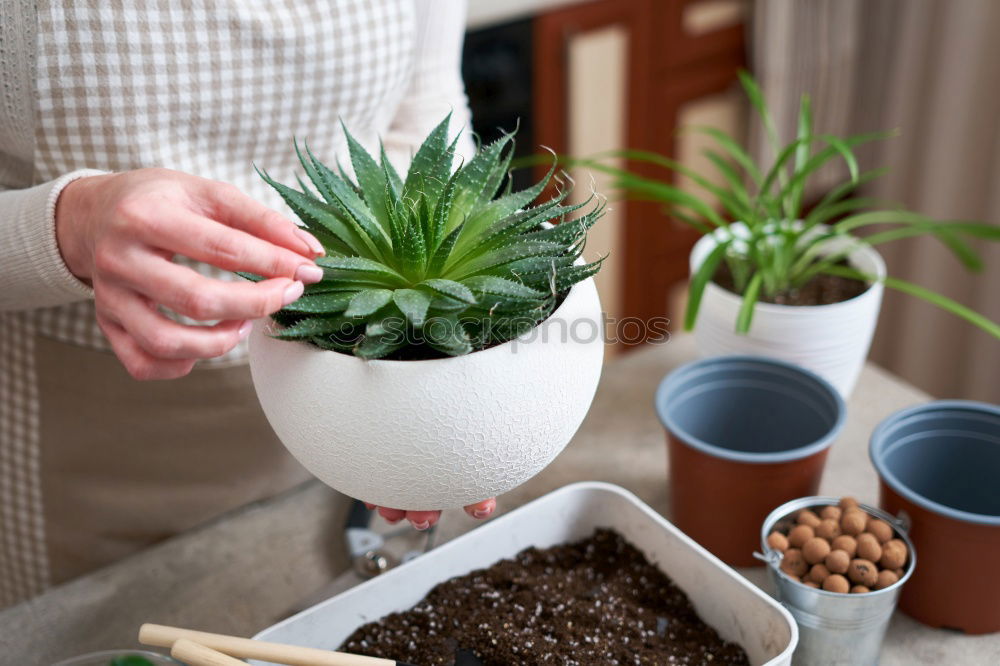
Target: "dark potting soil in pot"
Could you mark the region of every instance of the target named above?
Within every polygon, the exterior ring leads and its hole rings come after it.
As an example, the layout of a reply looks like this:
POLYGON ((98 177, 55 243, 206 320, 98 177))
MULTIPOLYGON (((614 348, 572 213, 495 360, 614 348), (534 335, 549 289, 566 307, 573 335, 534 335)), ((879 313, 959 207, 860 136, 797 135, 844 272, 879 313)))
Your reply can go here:
POLYGON ((413 610, 392 614, 357 629, 340 648, 345 651, 406 661, 420 666, 454 663, 456 649, 472 650, 485 666, 535 665, 692 664, 750 664, 742 647, 725 641, 699 618, 685 593, 616 532, 598 529, 591 538, 542 550, 530 547, 513 558, 437 585, 413 610))
MULTIPOLYGON (((779 292, 770 297, 761 291, 759 301, 784 305, 803 306, 829 305, 852 299, 864 293, 869 287, 869 283, 851 278, 824 274, 818 274, 800 288, 788 291, 779 292)), ((725 262, 721 262, 713 278, 713 282, 728 291, 738 294, 731 271, 725 262)), ((846 261, 840 261, 837 265, 843 267, 850 267, 846 261)))

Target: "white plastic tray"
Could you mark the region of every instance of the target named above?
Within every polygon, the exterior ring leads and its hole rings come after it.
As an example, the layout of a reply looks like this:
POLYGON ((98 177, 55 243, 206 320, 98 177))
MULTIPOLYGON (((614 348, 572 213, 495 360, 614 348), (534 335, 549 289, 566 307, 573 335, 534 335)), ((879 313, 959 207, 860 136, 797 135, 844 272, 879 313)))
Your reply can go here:
POLYGON ((612 484, 589 482, 568 485, 490 522, 407 563, 283 621, 257 634, 258 639, 334 650, 359 626, 392 612, 410 609, 440 582, 488 566, 532 546, 543 548, 589 536, 596 527, 614 528, 641 551, 687 593, 700 616, 726 639, 744 647, 753 665, 789 665, 799 636, 793 617, 775 601, 676 528, 631 493, 612 484))

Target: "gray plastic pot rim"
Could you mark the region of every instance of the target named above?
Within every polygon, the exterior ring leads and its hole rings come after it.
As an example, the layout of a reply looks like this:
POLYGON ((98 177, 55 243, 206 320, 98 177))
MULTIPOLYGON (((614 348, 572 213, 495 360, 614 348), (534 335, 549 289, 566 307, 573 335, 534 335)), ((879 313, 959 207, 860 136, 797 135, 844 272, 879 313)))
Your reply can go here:
POLYGON ((891 431, 906 419, 919 414, 955 410, 974 412, 1000 417, 1000 406, 982 402, 966 400, 940 400, 905 408, 893 413, 877 425, 871 436, 869 448, 869 457, 881 480, 899 495, 911 502, 931 512, 958 521, 996 527, 1000 527, 1000 516, 973 513, 953 508, 925 497, 909 488, 886 465, 883 454, 891 431))
POLYGON ((791 462, 808 458, 830 447, 843 428, 846 418, 846 404, 842 396, 829 382, 810 370, 780 359, 751 355, 724 355, 697 360, 678 367, 661 380, 654 397, 654 406, 661 424, 680 442, 709 456, 747 464, 770 464, 791 462), (669 381, 676 378, 678 372, 701 366, 719 365, 745 362, 784 369, 800 374, 815 382, 835 403, 836 419, 825 436, 811 443, 788 450, 765 453, 751 453, 732 450, 717 446, 693 436, 678 425, 668 414, 664 407, 669 389, 669 381))

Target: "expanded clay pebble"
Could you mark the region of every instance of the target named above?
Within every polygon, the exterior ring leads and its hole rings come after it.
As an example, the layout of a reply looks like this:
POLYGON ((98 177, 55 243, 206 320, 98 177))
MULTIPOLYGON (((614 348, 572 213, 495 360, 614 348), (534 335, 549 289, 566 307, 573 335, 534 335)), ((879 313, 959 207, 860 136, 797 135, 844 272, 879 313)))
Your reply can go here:
POLYGON ((808 570, 808 565, 803 557, 801 550, 797 548, 789 548, 784 553, 781 564, 781 568, 784 572, 801 578, 808 570))
POLYGON ((789 546, 788 538, 780 532, 774 531, 768 536, 767 541, 769 548, 777 551, 784 552, 789 546))
POLYGON ((906 562, 908 553, 906 545, 901 539, 892 539, 884 544, 879 564, 886 569, 895 569, 902 568, 906 562))
POLYGON ((866 527, 868 518, 867 514, 859 509, 850 509, 845 511, 841 519, 841 528, 844 534, 856 536, 864 532, 866 527))
POLYGON ((857 538, 857 557, 874 562, 879 562, 882 556, 882 548, 876 536, 868 532, 860 534, 857 538))
POLYGON ((827 519, 839 522, 842 514, 841 507, 829 505, 831 506, 825 506, 820 512, 821 519, 827 519))
POLYGON ((806 541, 802 548, 803 556, 807 563, 812 564, 816 564, 823 561, 830 552, 830 546, 829 542, 822 538, 818 537, 814 537, 806 541))
POLYGON ((853 508, 859 508, 859 503, 855 498, 851 496, 845 496, 840 499, 838 506, 844 511, 853 508))
POLYGON ((810 509, 801 509, 796 516, 796 522, 801 525, 808 525, 814 529, 819 526, 821 521, 818 515, 810 509))
POLYGON ((815 583, 820 584, 831 574, 830 570, 823 564, 814 564, 811 568, 807 576, 807 579, 815 583))
POLYGON ((859 558, 852 560, 849 566, 847 575, 852 582, 870 587, 874 585, 878 578, 878 568, 873 562, 859 558))
POLYGON ((807 541, 815 536, 814 528, 808 525, 800 524, 793 528, 789 533, 788 537, 789 545, 795 548, 801 548, 807 541))
POLYGON ((908 554, 905 542, 897 538, 890 523, 872 516, 862 509, 856 499, 848 496, 840 499, 838 505, 803 509, 794 514, 795 523, 787 535, 776 530, 768 536, 767 543, 771 549, 783 552, 780 568, 790 578, 807 586, 837 593, 861 594, 890 587, 902 578, 908 554))
POLYGON ((822 586, 823 589, 830 592, 843 593, 848 593, 850 586, 846 578, 839 574, 832 574, 825 579, 822 586))
POLYGON ((833 540, 831 544, 832 550, 844 550, 853 559, 857 553, 857 543, 853 536, 847 535, 841 535, 833 540))
POLYGON ((833 573, 843 574, 847 572, 852 557, 844 550, 837 549, 830 552, 825 559, 824 563, 827 569, 833 573))
POLYGON ((893 528, 886 521, 872 517, 868 522, 867 531, 875 536, 880 544, 884 544, 893 538, 894 534, 893 528))
POLYGON ((888 587, 897 582, 899 578, 893 571, 887 570, 883 570, 878 573, 877 582, 876 580, 875 589, 880 590, 888 587))
POLYGON ((826 518, 821 521, 819 526, 815 528, 815 535, 829 541, 831 541, 841 535, 842 531, 839 523, 837 520, 830 518, 826 518))

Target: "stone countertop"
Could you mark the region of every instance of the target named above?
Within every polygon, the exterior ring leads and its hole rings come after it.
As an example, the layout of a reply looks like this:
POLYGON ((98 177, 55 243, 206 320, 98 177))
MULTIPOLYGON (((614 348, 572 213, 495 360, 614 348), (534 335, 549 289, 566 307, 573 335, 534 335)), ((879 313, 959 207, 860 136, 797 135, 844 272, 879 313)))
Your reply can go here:
MULTIPOLYGON (((248 636, 283 618, 348 568, 342 536, 347 503, 343 497, 314 481, 274 499, 246 507, 99 571, 56 588, 28 602, 0 612, 0 662, 20 665, 43 664, 92 650, 136 646, 136 630, 145 621, 248 636)), ((607 364, 593 407, 576 437, 551 466, 529 482, 499 499, 499 511, 506 511, 559 487, 579 480, 601 480, 625 486, 658 511, 669 516, 666 452, 663 433, 652 407, 653 390, 668 370, 696 356, 691 338, 679 335, 670 343, 633 352, 607 364)), ((842 435, 831 450, 820 493, 855 496, 874 503, 877 499, 877 478, 867 456, 868 436, 875 425, 891 412, 929 397, 872 365, 868 365, 849 403, 848 419, 842 435)), ((881 663, 887 666, 925 664, 1000 664, 1000 634, 973 637, 925 627, 897 612, 889 630, 881 663)), ((461 510, 449 510, 442 518, 437 541, 447 540, 476 526, 461 510)), ((763 567, 740 570, 757 584, 765 584, 763 567)))

